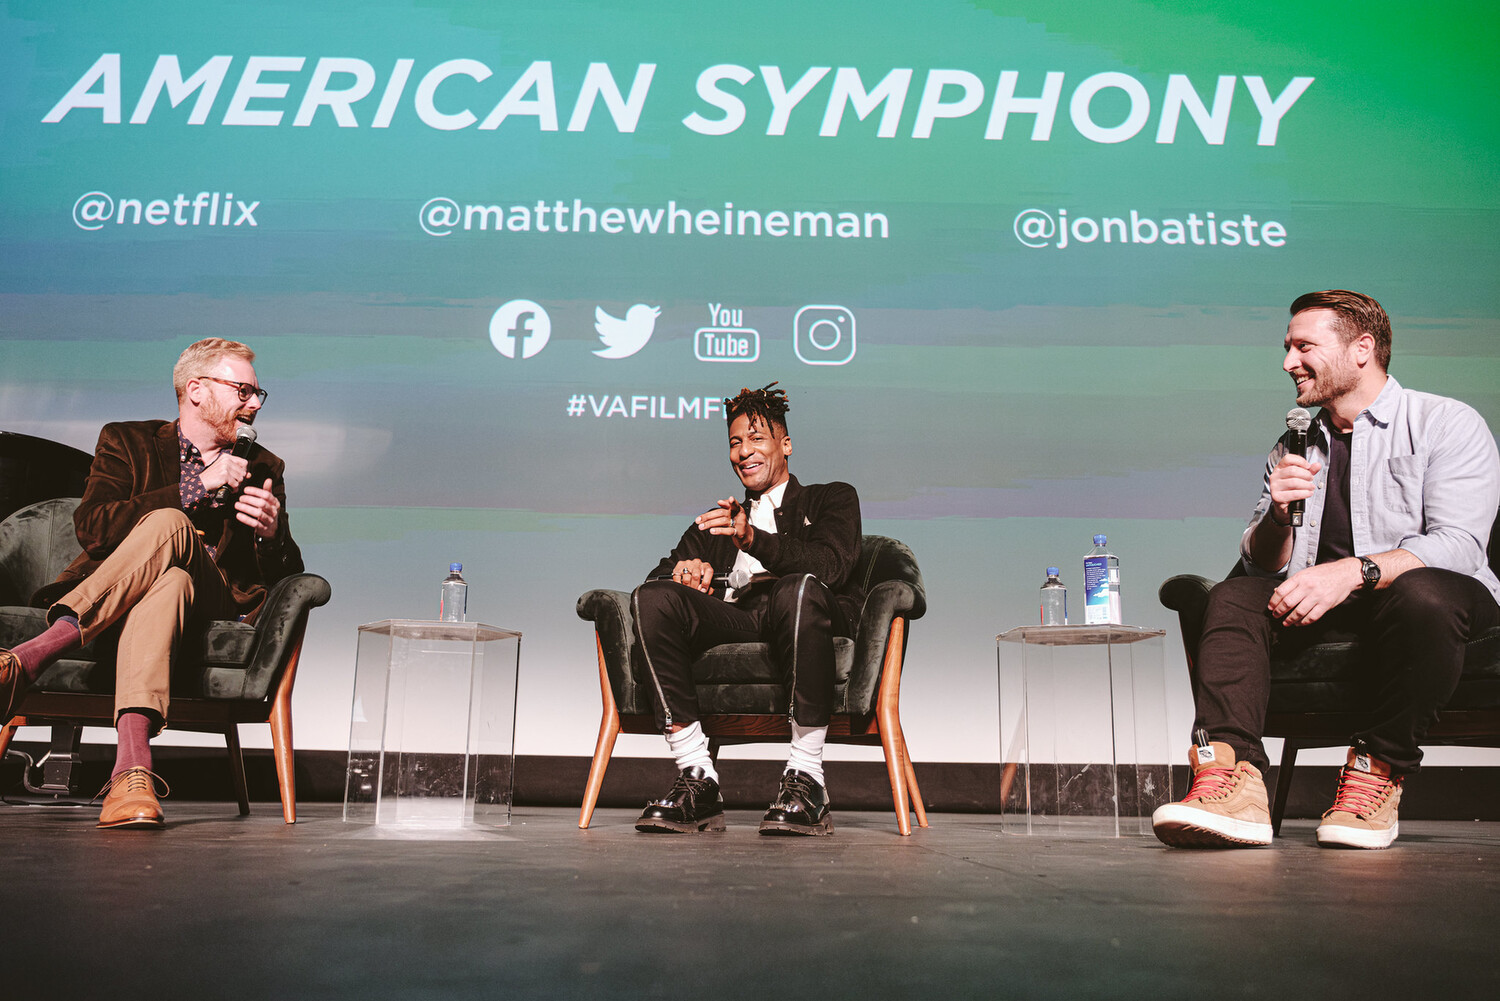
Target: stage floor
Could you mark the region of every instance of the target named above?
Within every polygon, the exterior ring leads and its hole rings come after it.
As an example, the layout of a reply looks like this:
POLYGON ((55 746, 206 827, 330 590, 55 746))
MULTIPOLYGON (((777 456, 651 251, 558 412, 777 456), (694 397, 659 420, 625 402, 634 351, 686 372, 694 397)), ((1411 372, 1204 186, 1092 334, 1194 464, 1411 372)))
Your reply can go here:
POLYGON ((337 804, 304 804, 295 827, 283 825, 275 804, 259 803, 242 819, 231 804, 169 802, 165 832, 100 832, 92 810, 0 807, 0 894, 7 917, 0 966, 12 999, 195 999, 698 998, 1135 997, 1493 997, 1500 984, 1493 950, 1500 935, 1500 823, 1410 822, 1389 852, 1334 852, 1315 847, 1312 821, 1288 821, 1273 848, 1230 852, 1167 850, 1149 838, 1042 838, 1000 834, 994 815, 933 815, 931 827, 900 839, 890 813, 836 813, 837 835, 826 839, 760 839, 754 812, 731 811, 724 835, 648 836, 633 831, 634 811, 599 810, 589 831, 577 830, 575 810, 527 808, 497 837, 470 841, 389 840, 342 823, 337 804))

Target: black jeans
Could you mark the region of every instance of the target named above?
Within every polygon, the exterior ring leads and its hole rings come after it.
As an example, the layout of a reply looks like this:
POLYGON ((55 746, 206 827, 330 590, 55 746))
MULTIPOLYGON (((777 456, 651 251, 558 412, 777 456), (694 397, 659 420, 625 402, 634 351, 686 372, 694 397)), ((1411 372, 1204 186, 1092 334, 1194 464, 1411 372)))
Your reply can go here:
POLYGON ((636 635, 635 656, 641 658, 656 688, 656 719, 663 727, 686 726, 699 719, 699 707, 691 670, 693 662, 708 648, 724 643, 766 642, 785 683, 791 688, 795 722, 806 727, 828 724, 834 695, 834 636, 850 636, 849 618, 839 599, 811 574, 799 574, 777 579, 766 592, 752 593, 734 604, 671 581, 651 581, 639 587, 631 598, 636 635))
POLYGON ((1272 649, 1284 653, 1326 641, 1357 641, 1370 657, 1370 683, 1377 691, 1372 727, 1350 737, 1401 775, 1417 771, 1421 760, 1420 742, 1459 682, 1467 639, 1500 622, 1500 607, 1484 586, 1470 576, 1440 569, 1421 568, 1401 574, 1385 589, 1358 593, 1311 625, 1288 627, 1273 619, 1266 606, 1280 579, 1238 576, 1217 584, 1210 593, 1198 655, 1195 729, 1204 728, 1211 739, 1229 744, 1239 757, 1265 772, 1269 764, 1262 741, 1270 687, 1269 667, 1272 649))

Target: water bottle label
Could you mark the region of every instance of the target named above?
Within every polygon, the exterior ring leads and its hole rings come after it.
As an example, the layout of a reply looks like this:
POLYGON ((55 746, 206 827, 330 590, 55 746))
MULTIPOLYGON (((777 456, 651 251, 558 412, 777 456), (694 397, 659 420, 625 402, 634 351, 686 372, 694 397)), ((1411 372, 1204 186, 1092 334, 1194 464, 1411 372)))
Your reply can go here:
MULTIPOLYGON (((1085 612, 1085 624, 1104 624, 1110 622, 1110 576, 1109 559, 1107 555, 1085 556, 1084 563, 1085 612)), ((1116 579, 1119 571, 1115 569, 1116 579)))

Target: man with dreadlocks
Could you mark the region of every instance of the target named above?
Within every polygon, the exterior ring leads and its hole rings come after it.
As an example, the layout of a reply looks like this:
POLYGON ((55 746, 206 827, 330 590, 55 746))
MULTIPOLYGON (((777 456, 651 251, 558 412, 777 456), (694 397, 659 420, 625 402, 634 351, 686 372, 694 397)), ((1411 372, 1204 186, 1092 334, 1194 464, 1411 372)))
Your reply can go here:
POLYGON ((637 649, 655 687, 657 715, 680 772, 667 796, 649 803, 636 825, 639 831, 684 833, 725 829, 718 777, 701 724, 691 668, 697 656, 714 645, 737 642, 766 642, 790 692, 791 749, 778 794, 760 825, 760 834, 828 835, 833 832, 821 759, 834 695, 834 637, 850 635, 864 596, 850 576, 860 551, 861 521, 857 492, 846 482, 802 485, 787 469, 793 445, 786 426, 787 396, 773 384, 725 400, 731 464, 746 490, 744 502, 728 497, 694 520, 677 545, 631 597, 637 649), (717 585, 714 577, 739 569, 754 575, 742 590, 717 585))

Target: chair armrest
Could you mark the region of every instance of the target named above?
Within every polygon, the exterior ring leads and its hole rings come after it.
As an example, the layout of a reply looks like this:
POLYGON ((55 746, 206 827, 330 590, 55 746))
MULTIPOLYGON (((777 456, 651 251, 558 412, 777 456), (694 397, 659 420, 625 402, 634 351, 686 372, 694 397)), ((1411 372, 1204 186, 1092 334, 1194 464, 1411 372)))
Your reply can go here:
POLYGON ((255 618, 255 635, 246 669, 241 697, 252 699, 264 698, 269 694, 291 653, 293 642, 309 610, 326 604, 331 599, 331 585, 323 578, 315 574, 302 573, 286 577, 273 586, 255 618))
POLYGON ((888 580, 875 585, 867 594, 856 632, 854 656, 847 688, 847 704, 851 712, 859 714, 873 712, 884 662, 891 623, 897 617, 916 619, 925 613, 925 599, 920 590, 909 582, 900 580, 888 580))
POLYGON ((1202 576, 1190 574, 1172 576, 1159 587, 1159 600, 1166 608, 1180 612, 1186 609, 1202 609, 1206 603, 1208 592, 1216 582, 1202 576))
POLYGON ((1162 605, 1178 613, 1179 625, 1185 649, 1190 662, 1196 659, 1209 592, 1216 582, 1198 575, 1186 574, 1171 577, 1160 586, 1158 596, 1162 605))
POLYGON ((615 700, 623 713, 636 706, 637 689, 646 679, 636 679, 631 660, 634 632, 630 592, 606 589, 595 589, 585 593, 578 599, 576 609, 579 617, 594 624, 615 700))

